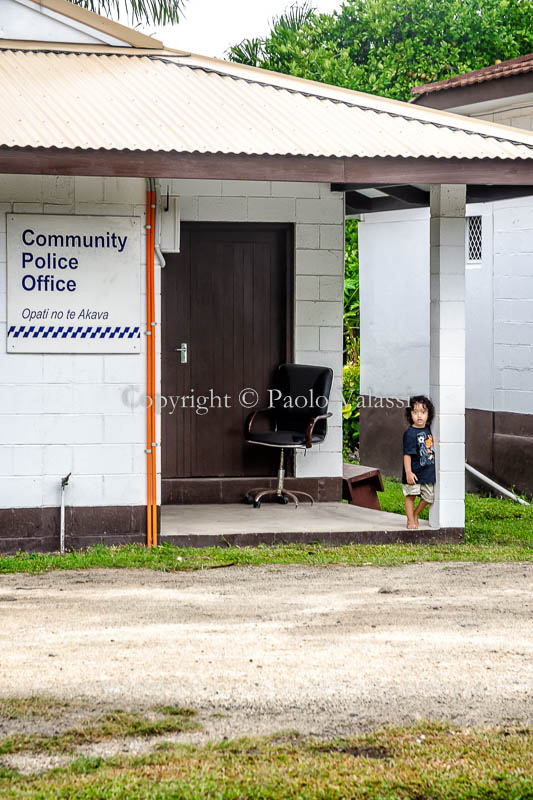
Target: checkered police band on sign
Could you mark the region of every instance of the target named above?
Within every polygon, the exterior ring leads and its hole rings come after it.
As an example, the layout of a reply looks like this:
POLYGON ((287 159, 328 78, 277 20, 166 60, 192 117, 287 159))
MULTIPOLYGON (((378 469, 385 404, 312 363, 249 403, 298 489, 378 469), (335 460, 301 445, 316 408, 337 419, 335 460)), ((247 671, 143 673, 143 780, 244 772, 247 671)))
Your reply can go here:
POLYGON ((32 353, 138 353, 141 348, 141 334, 140 217, 75 216, 24 214, 7 214, 7 264, 8 268, 7 303, 7 351, 32 353))

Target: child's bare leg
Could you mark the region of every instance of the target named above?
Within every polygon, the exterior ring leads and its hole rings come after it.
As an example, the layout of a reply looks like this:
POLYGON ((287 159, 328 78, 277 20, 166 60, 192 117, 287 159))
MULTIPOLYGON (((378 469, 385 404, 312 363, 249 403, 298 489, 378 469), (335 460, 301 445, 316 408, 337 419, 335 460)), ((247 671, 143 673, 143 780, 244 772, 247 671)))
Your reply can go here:
POLYGON ((417 525, 417 519, 415 519, 414 506, 415 496, 409 495, 405 497, 405 510, 407 518, 407 529, 416 529, 417 525))
POLYGON ((420 501, 416 508, 414 510, 415 523, 417 528, 419 527, 419 517, 420 513, 426 506, 430 505, 427 501, 420 499, 420 501))

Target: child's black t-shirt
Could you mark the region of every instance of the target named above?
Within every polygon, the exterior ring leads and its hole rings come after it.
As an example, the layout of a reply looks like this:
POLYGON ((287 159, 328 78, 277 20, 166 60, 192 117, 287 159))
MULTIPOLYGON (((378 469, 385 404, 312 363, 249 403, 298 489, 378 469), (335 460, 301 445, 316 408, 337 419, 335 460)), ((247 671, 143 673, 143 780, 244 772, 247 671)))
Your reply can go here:
MULTIPOLYGON (((411 455, 411 469, 418 479, 418 484, 435 483, 436 479, 435 462, 435 452, 431 430, 429 426, 422 428, 416 428, 411 426, 406 429, 403 438, 403 455, 411 455)), ((407 484, 405 468, 402 468, 402 483, 407 484)))

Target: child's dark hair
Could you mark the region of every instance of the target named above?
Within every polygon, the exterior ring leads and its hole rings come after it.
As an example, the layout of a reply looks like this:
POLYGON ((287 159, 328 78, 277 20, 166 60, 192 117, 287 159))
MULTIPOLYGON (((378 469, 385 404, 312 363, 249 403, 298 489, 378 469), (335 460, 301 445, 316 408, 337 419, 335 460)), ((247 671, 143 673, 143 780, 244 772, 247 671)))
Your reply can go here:
POLYGON ((405 410, 406 416, 406 420, 410 426, 412 423, 412 418, 411 413, 417 403, 418 404, 425 406, 428 412, 428 417, 427 424, 431 426, 435 413, 435 409, 431 400, 427 397, 423 395, 410 397, 408 405, 405 410))

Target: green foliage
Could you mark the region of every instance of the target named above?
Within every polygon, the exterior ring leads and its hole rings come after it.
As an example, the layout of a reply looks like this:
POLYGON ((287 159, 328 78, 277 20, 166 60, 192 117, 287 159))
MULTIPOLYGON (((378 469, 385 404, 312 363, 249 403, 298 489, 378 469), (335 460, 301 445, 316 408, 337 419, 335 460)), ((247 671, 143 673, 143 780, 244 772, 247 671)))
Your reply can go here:
POLYGON ((347 362, 352 362, 357 359, 358 353, 357 341, 359 337, 360 321, 359 276, 358 233, 358 222, 354 220, 346 220, 345 231, 345 265, 344 288, 344 330, 347 362))
POLYGON ((360 325, 358 235, 357 220, 347 220, 345 230, 345 266, 344 289, 344 319, 345 363, 343 371, 343 456, 345 461, 351 461, 358 456, 359 434, 359 417, 360 371, 359 348, 359 331, 360 325))
POLYGON ((176 24, 180 21, 186 0, 128 0, 124 3, 120 0, 69 0, 75 4, 101 15, 118 18, 124 16, 126 22, 134 25, 138 24, 157 25, 176 24))
POLYGON ((262 40, 258 38, 254 38, 252 39, 245 39, 240 44, 234 45, 231 49, 234 61, 245 64, 254 66, 259 64, 261 56, 263 44, 262 40))
POLYGON ((249 39, 227 50, 230 60, 263 68, 338 85, 345 85, 345 76, 350 67, 348 51, 340 51, 335 40, 336 34, 335 30, 336 22, 333 16, 323 14, 317 15, 306 5, 298 19, 298 27, 294 23, 294 13, 291 19, 286 14, 273 21, 271 30, 267 38, 254 40, 254 47, 249 47, 249 39))
POLYGON ((302 77, 403 100, 409 100, 411 87, 423 83, 443 79, 533 51, 533 0, 346 0, 338 11, 331 15, 315 13, 305 4, 298 18, 294 5, 290 11, 294 24, 288 24, 286 16, 275 20, 269 33, 263 40, 254 40, 254 48, 247 47, 247 40, 229 50, 228 55, 232 60, 302 77))
POLYGON ((360 414, 359 407, 360 367, 358 355, 356 355, 354 360, 346 364, 343 368, 343 457, 345 461, 351 461, 358 448, 359 440, 359 418, 360 414))

